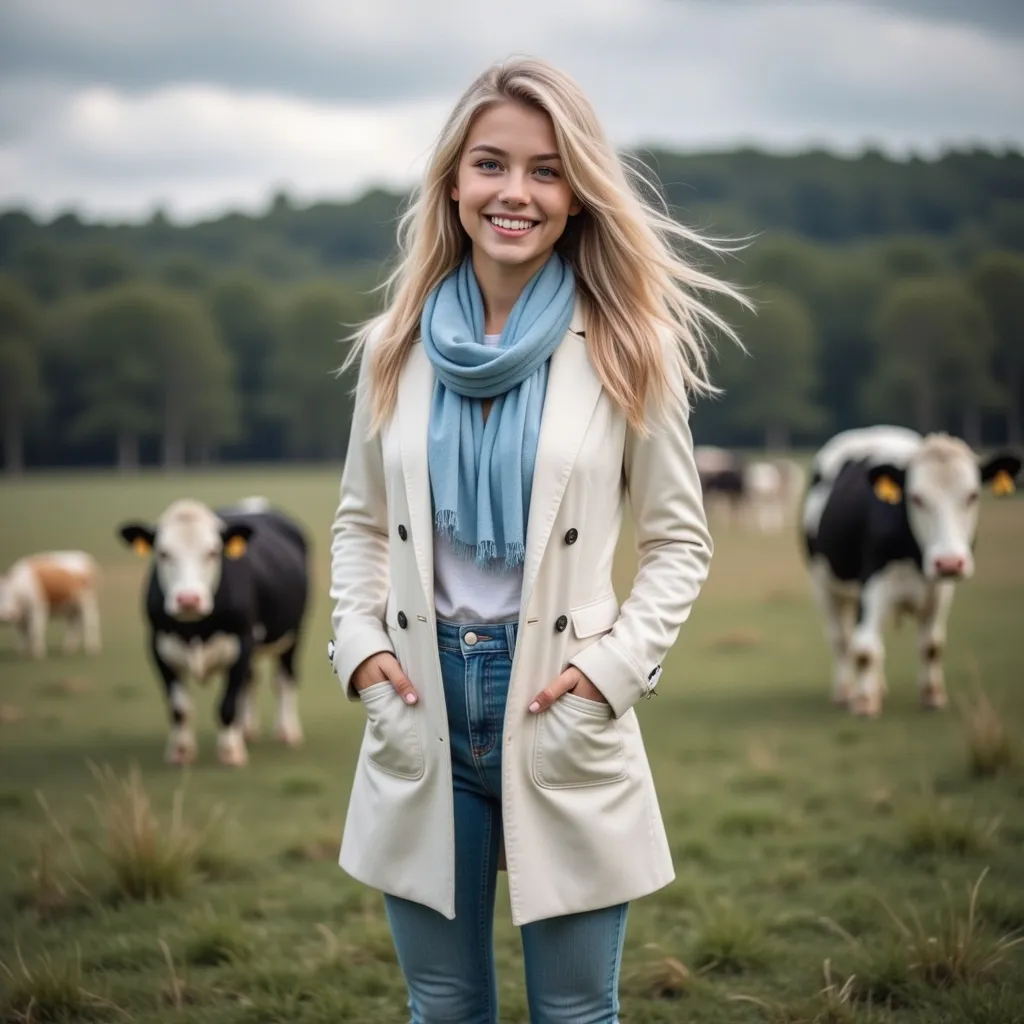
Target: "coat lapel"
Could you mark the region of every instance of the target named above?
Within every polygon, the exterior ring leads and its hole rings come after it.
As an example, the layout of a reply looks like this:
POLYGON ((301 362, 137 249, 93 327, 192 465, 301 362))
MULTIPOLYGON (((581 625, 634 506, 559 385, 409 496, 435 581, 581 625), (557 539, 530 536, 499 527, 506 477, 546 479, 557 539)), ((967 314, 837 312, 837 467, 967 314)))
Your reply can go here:
POLYGON ((522 599, 522 608, 526 608, 568 480, 602 390, 602 384, 590 360, 584 336, 584 322, 581 308, 578 301, 569 331, 552 356, 541 424, 527 530, 522 599))
MULTIPOLYGON (((564 491, 601 391, 601 382, 591 363, 583 334, 585 320, 578 301, 570 327, 551 358, 527 526, 522 605, 526 606, 564 491)), ((403 473, 416 563, 429 607, 433 602, 433 526, 432 503, 428 471, 427 436, 435 375, 421 343, 413 345, 399 381, 398 409, 403 473)))
POLYGON ((422 344, 413 344, 399 380, 398 409, 403 473, 411 521, 410 525, 416 562, 428 607, 433 606, 433 520, 427 449, 429 419, 434 381, 434 373, 422 344))

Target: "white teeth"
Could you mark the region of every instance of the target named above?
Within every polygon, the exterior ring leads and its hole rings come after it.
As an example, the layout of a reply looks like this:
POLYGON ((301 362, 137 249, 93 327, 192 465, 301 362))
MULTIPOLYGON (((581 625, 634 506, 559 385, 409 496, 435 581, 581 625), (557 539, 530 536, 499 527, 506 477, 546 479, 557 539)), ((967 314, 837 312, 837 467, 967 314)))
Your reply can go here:
POLYGON ((493 224, 507 230, 526 230, 533 226, 533 222, 528 220, 515 220, 506 218, 494 217, 489 218, 493 224))

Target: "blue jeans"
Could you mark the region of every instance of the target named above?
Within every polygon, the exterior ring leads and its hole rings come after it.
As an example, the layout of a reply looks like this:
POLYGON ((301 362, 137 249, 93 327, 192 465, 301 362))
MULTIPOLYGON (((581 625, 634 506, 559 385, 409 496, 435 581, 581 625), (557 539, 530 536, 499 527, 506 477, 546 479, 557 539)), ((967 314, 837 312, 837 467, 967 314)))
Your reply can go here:
MULTIPOLYGON (((456 625, 438 622, 438 642, 449 724, 454 794, 455 854, 455 920, 450 920, 424 905, 389 895, 384 898, 399 961, 408 987, 413 1024, 495 1024, 499 1020, 493 946, 493 920, 501 827, 501 786, 502 730, 517 629, 517 623, 456 625)), ((531 1024, 615 1024, 618 1020, 618 984, 628 903, 527 924, 521 930, 531 1024)))

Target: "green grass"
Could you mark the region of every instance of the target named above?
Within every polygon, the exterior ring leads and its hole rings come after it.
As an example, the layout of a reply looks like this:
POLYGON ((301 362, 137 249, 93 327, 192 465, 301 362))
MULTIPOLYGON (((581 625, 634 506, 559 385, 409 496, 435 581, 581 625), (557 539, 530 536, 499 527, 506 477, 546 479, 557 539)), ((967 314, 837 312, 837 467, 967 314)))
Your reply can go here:
MULTIPOLYGON (((10 631, 0 631, 0 828, 4 849, 0 893, 0 1021, 127 1020, 182 1024, 403 1022, 405 996, 379 894, 351 881, 336 865, 342 821, 363 722, 360 706, 346 702, 326 663, 329 527, 337 495, 338 468, 214 472, 126 479, 89 473, 43 475, 1 486, 0 565, 30 550, 85 547, 101 561, 104 653, 95 659, 60 655, 38 664, 16 657, 10 631), (300 703, 307 743, 292 751, 272 741, 273 698, 266 684, 258 693, 264 738, 252 743, 248 768, 230 772, 215 763, 214 687, 196 690, 199 760, 185 775, 162 764, 167 725, 160 689, 144 650, 139 594, 145 568, 114 536, 119 521, 154 517, 176 496, 217 502, 262 492, 303 520, 315 541, 314 603, 301 665, 300 703)), ((631 908, 622 979, 623 1024, 740 1024, 766 1022, 1003 1023, 1024 1020, 1024 949, 1012 939, 1024 923, 1024 770, 1011 757, 1023 728, 1024 500, 985 501, 977 548, 978 576, 960 588, 952 617, 945 665, 953 710, 925 715, 916 709, 913 628, 890 634, 887 664, 890 689, 880 721, 855 721, 829 705, 829 654, 792 534, 766 539, 720 529, 711 578, 667 665, 657 698, 638 707, 678 873, 675 883, 631 908), (977 695, 978 679, 999 716, 956 713, 977 695)), ((504 879, 500 880, 495 939, 503 1022, 527 1022, 518 933, 510 925, 504 879)), ((619 592, 627 591, 633 565, 626 536, 617 568, 619 592)))

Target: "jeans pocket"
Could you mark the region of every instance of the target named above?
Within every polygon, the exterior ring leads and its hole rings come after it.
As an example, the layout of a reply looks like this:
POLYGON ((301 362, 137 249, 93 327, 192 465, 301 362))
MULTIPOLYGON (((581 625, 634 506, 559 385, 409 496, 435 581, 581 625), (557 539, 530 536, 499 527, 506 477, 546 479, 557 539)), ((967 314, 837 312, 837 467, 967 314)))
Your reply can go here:
POLYGON ((569 694, 565 694, 538 716, 533 769, 535 781, 544 788, 566 788, 592 786, 620 781, 626 776, 625 756, 621 736, 610 705, 569 694))

